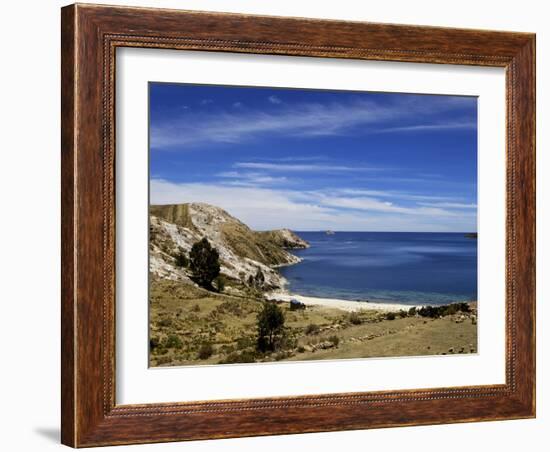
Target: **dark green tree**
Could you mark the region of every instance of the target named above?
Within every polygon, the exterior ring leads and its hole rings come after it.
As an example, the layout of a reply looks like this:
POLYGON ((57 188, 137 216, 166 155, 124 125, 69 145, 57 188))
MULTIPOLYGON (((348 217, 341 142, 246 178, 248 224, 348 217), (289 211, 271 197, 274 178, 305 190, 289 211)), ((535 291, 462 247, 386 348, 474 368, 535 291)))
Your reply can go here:
POLYGON ((203 239, 193 244, 189 257, 190 263, 189 267, 193 273, 195 281, 201 286, 208 289, 212 290, 212 281, 219 275, 220 271, 219 254, 217 250, 211 246, 210 242, 205 237, 203 239))
POLYGON ((260 352, 275 351, 282 338, 284 331, 284 326, 285 320, 283 311, 274 303, 266 302, 257 317, 257 326, 258 334, 257 347, 260 352))
POLYGON ((265 284, 265 276, 261 269, 257 267, 257 271, 255 275, 249 275, 248 281, 248 285, 252 288, 254 288, 258 290, 262 290, 265 284))
POLYGON ((214 283, 216 288, 219 293, 223 292, 225 288, 225 284, 226 280, 224 276, 225 275, 220 274, 214 279, 214 283))
POLYGON ((259 267, 255 276, 255 284, 256 288, 261 289, 264 287, 265 281, 265 277, 261 269, 259 267))
POLYGON ((189 260, 185 252, 182 248, 179 248, 177 253, 175 256, 176 265, 181 268, 186 268, 189 264, 189 260))

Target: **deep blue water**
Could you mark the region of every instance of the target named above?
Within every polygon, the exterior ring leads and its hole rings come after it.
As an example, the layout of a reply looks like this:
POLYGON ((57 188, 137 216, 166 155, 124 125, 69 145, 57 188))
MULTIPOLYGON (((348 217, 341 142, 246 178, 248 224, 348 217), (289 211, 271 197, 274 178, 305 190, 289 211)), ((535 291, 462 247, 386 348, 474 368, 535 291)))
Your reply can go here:
POLYGON ((465 238, 464 233, 396 233, 374 232, 337 232, 333 235, 328 235, 324 232, 295 232, 312 245, 309 249, 291 251, 305 260, 301 263, 279 269, 288 280, 290 292, 301 295, 352 300, 393 301, 408 304, 420 303, 437 305, 451 302, 477 299, 477 239, 465 238))

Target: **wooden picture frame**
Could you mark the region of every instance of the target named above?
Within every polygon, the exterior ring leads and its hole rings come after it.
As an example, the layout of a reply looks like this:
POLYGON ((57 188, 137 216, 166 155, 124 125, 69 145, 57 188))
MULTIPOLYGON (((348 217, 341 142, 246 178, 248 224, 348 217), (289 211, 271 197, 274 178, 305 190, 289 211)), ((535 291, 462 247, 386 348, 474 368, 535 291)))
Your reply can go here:
POLYGON ((525 418, 535 417, 535 38, 534 34, 225 14, 76 4, 62 8, 62 443, 76 447, 374 428, 382 427, 525 418), (506 71, 506 383, 501 385, 336 394, 309 396, 119 406, 115 402, 115 123, 115 50, 119 47, 136 47, 356 59, 503 67, 506 71))

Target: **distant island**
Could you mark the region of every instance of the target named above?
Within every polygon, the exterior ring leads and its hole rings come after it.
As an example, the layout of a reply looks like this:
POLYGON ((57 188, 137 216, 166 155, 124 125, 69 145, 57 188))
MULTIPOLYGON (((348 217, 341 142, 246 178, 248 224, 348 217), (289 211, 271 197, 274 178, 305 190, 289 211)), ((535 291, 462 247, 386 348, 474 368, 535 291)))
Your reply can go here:
MULTIPOLYGON (((278 270, 282 267, 299 264, 302 260, 292 252, 310 248, 311 244, 289 229, 254 231, 221 208, 203 203, 150 206, 149 240, 150 304, 149 358, 151 367, 194 364, 228 364, 232 363, 439 354, 472 353, 477 352, 477 306, 475 302, 458 302, 443 306, 407 306, 396 303, 359 302, 301 296, 288 293, 288 283, 278 270)), ((328 229, 325 234, 335 234, 328 229)))

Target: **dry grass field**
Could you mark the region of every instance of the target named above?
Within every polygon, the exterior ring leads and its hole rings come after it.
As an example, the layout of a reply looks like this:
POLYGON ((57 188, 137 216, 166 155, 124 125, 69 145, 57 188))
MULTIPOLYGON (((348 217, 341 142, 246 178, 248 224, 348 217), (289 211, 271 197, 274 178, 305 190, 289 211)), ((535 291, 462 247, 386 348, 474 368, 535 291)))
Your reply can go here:
POLYGON ((365 310, 351 313, 340 310, 321 307, 308 307, 303 310, 291 310, 288 303, 278 303, 285 317, 284 332, 276 351, 269 353, 262 353, 257 350, 257 317, 265 302, 252 294, 248 297, 239 297, 207 291, 185 283, 153 278, 151 282, 150 305, 150 367, 167 366, 331 359, 460 354, 477 352, 477 315, 475 303, 470 303, 470 312, 458 312, 433 318, 403 311, 393 313, 365 310))

